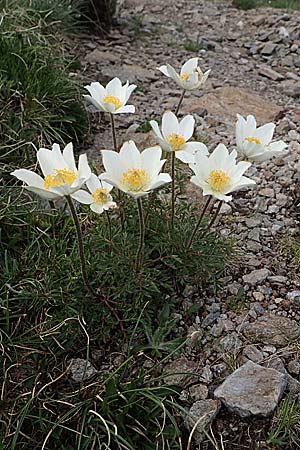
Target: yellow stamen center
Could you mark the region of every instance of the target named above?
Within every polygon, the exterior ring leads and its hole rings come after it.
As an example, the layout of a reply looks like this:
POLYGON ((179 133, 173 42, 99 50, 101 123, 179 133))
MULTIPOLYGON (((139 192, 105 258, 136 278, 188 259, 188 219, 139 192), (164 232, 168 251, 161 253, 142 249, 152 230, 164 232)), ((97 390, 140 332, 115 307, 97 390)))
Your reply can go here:
POLYGON ((261 142, 258 138, 252 137, 251 137, 244 138, 244 141, 253 142, 258 145, 262 144, 261 143, 261 142))
POLYGON ((136 192, 143 191, 147 185, 149 181, 149 176, 145 170, 133 168, 123 173, 121 180, 121 184, 125 187, 125 189, 129 191, 136 192))
POLYGON ((101 100, 105 103, 109 103, 114 105, 115 106, 115 110, 119 109, 122 105, 122 103, 118 97, 110 95, 107 95, 101 100))
POLYGON ((70 185, 76 180, 77 176, 75 172, 70 170, 71 169, 56 169, 55 174, 53 175, 47 175, 44 180, 44 189, 48 189, 52 187, 60 186, 64 184, 68 184, 70 185))
POLYGON ((184 137, 175 133, 171 133, 173 134, 168 135, 166 139, 167 143, 171 146, 173 151, 176 151, 181 149, 186 143, 184 137))
POLYGON ((208 182, 211 188, 216 191, 221 192, 227 187, 230 181, 230 178, 224 171, 220 170, 212 170, 209 175, 208 180, 208 182))
POLYGON ((94 203, 100 206, 104 205, 109 199, 109 191, 105 188, 98 188, 93 192, 92 196, 94 203))
POLYGON ((184 74, 180 75, 180 79, 184 81, 187 81, 189 77, 189 74, 187 73, 182 73, 184 74))

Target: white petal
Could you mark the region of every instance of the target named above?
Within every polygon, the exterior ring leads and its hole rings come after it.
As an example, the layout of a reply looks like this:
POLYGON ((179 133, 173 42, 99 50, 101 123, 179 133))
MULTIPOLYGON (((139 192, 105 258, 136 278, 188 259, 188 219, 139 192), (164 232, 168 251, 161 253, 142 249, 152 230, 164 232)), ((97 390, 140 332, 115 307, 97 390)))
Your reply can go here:
POLYGON ((94 98, 88 95, 83 95, 83 98, 94 107, 93 111, 100 111, 105 112, 105 110, 101 103, 96 101, 94 98))
POLYGON ((135 106, 131 105, 124 105, 126 106, 121 106, 120 108, 115 111, 113 111, 113 114, 118 114, 131 113, 135 113, 135 106))
POLYGON ((182 84, 181 80, 179 76, 175 70, 171 65, 167 64, 167 68, 169 75, 175 82, 181 86, 182 86, 182 84))
POLYGON ((150 174, 150 177, 155 176, 158 174, 161 169, 163 164, 164 164, 165 160, 161 160, 162 152, 161 147, 157 146, 153 146, 155 147, 148 148, 144 150, 141 154, 141 166, 144 170, 150 174))
POLYGON ((218 144, 218 145, 209 158, 209 162, 211 166, 212 169, 219 169, 217 170, 223 169, 224 164, 226 163, 226 159, 228 158, 229 154, 227 149, 225 145, 223 144, 218 144))
POLYGON ((183 65, 181 69, 180 75, 184 74, 185 73, 191 73, 197 68, 198 64, 198 57, 197 57, 189 59, 187 62, 186 61, 183 65))
POLYGON ((90 177, 86 182, 86 185, 90 192, 93 193, 96 189, 101 188, 101 183, 98 177, 93 173, 92 173, 90 177))
POLYGON ((162 134, 165 140, 170 134, 176 133, 175 134, 179 134, 179 125, 178 120, 175 114, 171 111, 167 111, 163 114, 162 119, 162 125, 161 130, 162 128, 162 134))
POLYGON ((103 181, 99 179, 101 186, 101 187, 105 189, 109 192, 111 192, 111 190, 112 190, 114 186, 105 181, 103 181))
POLYGON ((198 153, 199 153, 204 156, 208 156, 209 153, 207 148, 205 144, 204 144, 200 142, 192 141, 187 143, 184 145, 183 150, 184 151, 195 154, 198 153))
POLYGON ((170 75, 168 71, 168 67, 166 65, 162 65, 164 66, 161 66, 158 68, 157 69, 162 72, 162 73, 168 77, 170 77, 170 75))
POLYGON ((141 154, 138 149, 134 141, 130 140, 130 141, 125 142, 122 146, 119 153, 121 161, 126 170, 133 168, 140 168, 141 166, 141 154))
MULTIPOLYGON (((116 185, 116 182, 119 183, 123 173, 127 170, 123 163, 120 157, 120 154, 116 152, 109 150, 102 150, 102 161, 106 172, 105 176, 110 176, 108 177, 115 181, 111 184, 116 185)), ((104 178, 102 173, 99 178, 106 181, 110 183, 110 180, 105 178, 104 178)))
POLYGON ((132 93, 137 87, 137 86, 133 84, 131 85, 130 85, 127 87, 125 99, 125 103, 127 102, 129 98, 132 93))
POLYGON ((62 169, 65 167, 62 167, 60 163, 61 163, 60 159, 57 159, 56 155, 50 150, 42 148, 38 150, 37 154, 37 158, 44 176, 46 176, 54 173, 56 169, 62 169))
POLYGON ((93 82, 89 85, 85 86, 85 89, 87 89, 93 99, 97 102, 98 102, 106 95, 106 91, 104 87, 98 82, 93 82))
POLYGON ((91 175, 91 170, 88 163, 87 156, 86 154, 82 154, 79 156, 78 169, 78 173, 79 177, 85 179, 83 180, 88 180, 91 175))
POLYGON ((275 124, 271 123, 268 123, 256 129, 254 136, 260 140, 263 146, 264 145, 268 145, 271 141, 272 140, 275 128, 275 124))
POLYGON ((34 172, 26 169, 19 169, 14 171, 10 174, 16 177, 20 180, 26 183, 27 183, 27 185, 40 188, 44 188, 44 179, 34 172))
POLYGON ((162 174, 159 174, 155 181, 148 187, 148 190, 152 190, 162 186, 163 185, 172 181, 172 180, 169 174, 165 173, 160 173, 162 174))
POLYGON ((195 120, 192 115, 188 115, 184 117, 179 124, 179 135, 183 136, 187 142, 191 137, 192 137, 194 132, 195 120))
POLYGON ((106 89, 107 95, 115 96, 119 98, 120 98, 120 94, 122 89, 122 84, 119 78, 115 77, 106 85, 106 89))
POLYGON ((69 168, 76 173, 77 171, 77 170, 74 157, 73 149, 73 145, 71 142, 67 144, 63 151, 63 157, 69 168))
POLYGON ((187 152, 183 150, 179 150, 175 152, 175 157, 179 160, 184 163, 191 164, 195 163, 194 162, 194 154, 189 152, 187 152))
MULTIPOLYGON (((231 188, 230 192, 234 192, 243 188, 249 187, 255 184, 256 184, 256 182, 248 177, 242 176, 238 184, 237 184, 231 188)), ((227 193, 226 190, 225 193, 227 193)))
POLYGON ((152 129, 155 134, 159 139, 163 140, 163 137, 159 128, 159 126, 157 122, 158 121, 152 120, 149 122, 152 129))
POLYGON ((93 201, 93 197, 86 191, 83 190, 79 190, 77 191, 71 195, 73 199, 83 204, 91 204, 93 201))
POLYGON ((37 194, 43 198, 45 198, 49 200, 53 200, 63 196, 61 193, 56 193, 52 192, 49 190, 44 189, 33 186, 25 186, 26 189, 32 192, 37 194))
POLYGON ((94 212, 98 214, 99 214, 103 213, 104 209, 103 206, 98 205, 93 203, 93 204, 90 205, 90 209, 94 212))

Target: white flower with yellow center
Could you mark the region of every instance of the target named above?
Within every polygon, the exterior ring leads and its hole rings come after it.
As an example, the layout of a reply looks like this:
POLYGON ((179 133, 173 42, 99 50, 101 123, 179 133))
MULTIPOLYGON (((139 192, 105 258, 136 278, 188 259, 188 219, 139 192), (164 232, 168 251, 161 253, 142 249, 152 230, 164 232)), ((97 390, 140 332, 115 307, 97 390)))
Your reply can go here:
POLYGON ((198 57, 189 59, 186 63, 183 64, 179 75, 176 71, 171 65, 167 64, 162 66, 158 68, 162 73, 168 77, 172 78, 183 90, 190 90, 190 91, 198 89, 207 80, 210 70, 203 73, 198 65, 198 57))
POLYGON ((175 157, 185 163, 192 163, 194 159, 194 155, 199 152, 206 156, 208 153, 207 147, 203 144, 198 142, 188 142, 194 134, 195 119, 190 115, 186 116, 179 122, 175 114, 170 111, 166 111, 162 117, 162 123, 161 132, 157 122, 153 120, 149 122, 155 134, 158 144, 166 151, 171 152, 175 152, 175 157))
POLYGON ((236 158, 237 154, 235 150, 229 154, 227 149, 224 144, 219 144, 211 155, 208 157, 198 153, 195 156, 195 161, 190 166, 195 175, 191 177, 191 182, 202 189, 204 195, 211 195, 217 199, 227 202, 231 200, 232 196, 227 194, 255 184, 255 182, 242 174, 251 166, 251 162, 242 162, 236 163, 236 158))
POLYGON ((88 181, 86 183, 87 188, 90 192, 82 190, 78 190, 72 197, 76 200, 81 203, 90 205, 91 210, 97 214, 101 214, 104 210, 108 210, 112 208, 116 208, 116 202, 114 202, 112 197, 110 193, 113 188, 112 185, 100 180, 95 174, 92 174, 88 181))
POLYGON ((32 171, 25 169, 19 169, 12 172, 12 174, 22 181, 26 183, 26 189, 50 200, 56 199, 60 197, 72 195, 81 188, 81 186, 91 177, 91 170, 88 164, 86 155, 84 154, 79 156, 78 170, 76 167, 74 156, 72 143, 69 143, 61 153, 59 144, 53 144, 52 150, 42 148, 38 150, 37 157, 39 164, 44 175, 44 178, 32 171))
POLYGON ((106 87, 102 86, 99 82, 94 82, 84 87, 89 91, 90 95, 84 95, 84 97, 94 108, 97 111, 107 112, 111 114, 131 113, 135 113, 135 107, 132 105, 126 105, 127 102, 131 94, 137 86, 133 84, 130 86, 128 80, 123 87, 120 79, 116 77, 109 82, 106 87))
POLYGON ((171 181, 170 175, 166 173, 160 173, 162 167, 166 160, 161 160, 162 151, 159 146, 148 148, 141 152, 137 148, 133 141, 128 141, 123 144, 119 153, 114 151, 106 150, 102 150, 103 164, 106 172, 100 175, 100 179, 105 181, 115 186, 124 192, 135 198, 138 198, 146 195, 151 191, 171 181))
POLYGON ((279 155, 287 146, 283 140, 272 142, 275 127, 274 123, 268 123, 258 128, 254 116, 248 115, 246 121, 241 115, 237 114, 236 131, 236 140, 238 152, 244 157, 251 161, 262 162, 279 155))

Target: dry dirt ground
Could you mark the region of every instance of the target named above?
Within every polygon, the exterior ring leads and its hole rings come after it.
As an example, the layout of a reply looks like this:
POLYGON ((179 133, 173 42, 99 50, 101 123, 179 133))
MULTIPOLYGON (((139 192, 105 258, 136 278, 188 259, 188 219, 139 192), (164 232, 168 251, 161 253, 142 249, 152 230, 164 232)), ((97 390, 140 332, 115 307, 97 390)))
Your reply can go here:
MULTIPOLYGON (((195 137, 206 143, 211 150, 220 141, 233 148, 236 113, 255 115, 259 124, 269 121, 277 122, 276 138, 284 140, 290 145, 281 158, 253 166, 248 173, 258 182, 256 188, 236 197, 232 203, 224 207, 217 227, 223 235, 234 235, 241 255, 239 266, 229 267, 223 280, 224 286, 217 296, 207 291, 201 299, 191 290, 186 292, 187 307, 194 302, 200 302, 202 306, 189 325, 179 319, 176 334, 198 331, 200 352, 196 354, 188 349, 179 361, 173 361, 172 371, 186 363, 198 375, 202 401, 213 397, 214 388, 236 368, 249 360, 254 360, 263 366, 267 364, 293 378, 288 389, 296 396, 300 391, 299 373, 300 299, 299 268, 300 256, 299 223, 299 195, 298 190, 300 139, 298 126, 300 119, 300 13, 269 9, 240 11, 232 7, 230 2, 135 0, 124 0, 117 23, 107 38, 89 37, 73 43, 73 53, 82 58, 81 72, 74 74, 84 85, 96 80, 105 83, 114 76, 137 84, 138 88, 131 98, 136 107, 136 114, 123 116, 117 119, 119 144, 125 139, 134 139, 142 147, 154 142, 151 133, 141 133, 138 127, 146 121, 160 116, 167 109, 174 109, 181 92, 172 81, 163 77, 156 68, 167 62, 178 68, 190 57, 199 56, 202 70, 211 69, 211 75, 203 90, 186 95, 180 114, 193 113, 197 124, 195 137), (282 326, 276 322, 278 316, 282 318, 282 326)), ((213 425, 219 448, 230 450, 277 448, 266 444, 266 438, 272 419, 264 420, 251 417, 242 421, 222 408, 213 425)), ((93 118, 90 142, 87 146, 90 155, 97 163, 100 149, 112 147, 107 118, 93 118)), ((298 443, 287 444, 281 448, 296 449, 300 439, 298 443)), ((201 448, 216 448, 207 443, 202 443, 201 448)))

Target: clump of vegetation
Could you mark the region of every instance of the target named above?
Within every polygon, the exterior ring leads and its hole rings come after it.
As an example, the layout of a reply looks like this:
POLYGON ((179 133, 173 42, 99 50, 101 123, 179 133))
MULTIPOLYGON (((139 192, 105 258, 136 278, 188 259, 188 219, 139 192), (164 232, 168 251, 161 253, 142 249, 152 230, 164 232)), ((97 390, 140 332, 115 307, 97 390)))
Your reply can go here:
POLYGON ((298 10, 300 9, 300 5, 298 0, 233 0, 233 4, 236 8, 245 10, 262 7, 271 7, 280 9, 293 10, 298 10))
POLYGON ((0 50, 1 54, 0 69, 0 130, 2 138, 0 150, 4 161, 12 161, 24 154, 29 154, 33 146, 46 145, 54 140, 59 141, 80 140, 87 131, 87 118, 85 109, 82 103, 79 86, 68 75, 73 61, 64 60, 60 52, 60 46, 55 38, 55 34, 58 30, 63 31, 74 29, 75 25, 75 10, 71 2, 66 0, 56 4, 51 0, 35 1, 21 1, 7 0, 2 2, 3 13, 0 36, 0 50))
POLYGON ((285 448, 289 445, 289 448, 299 448, 300 436, 300 406, 298 400, 289 395, 280 403, 277 410, 273 420, 272 428, 270 431, 266 441, 268 445, 276 446, 276 448, 285 448))

